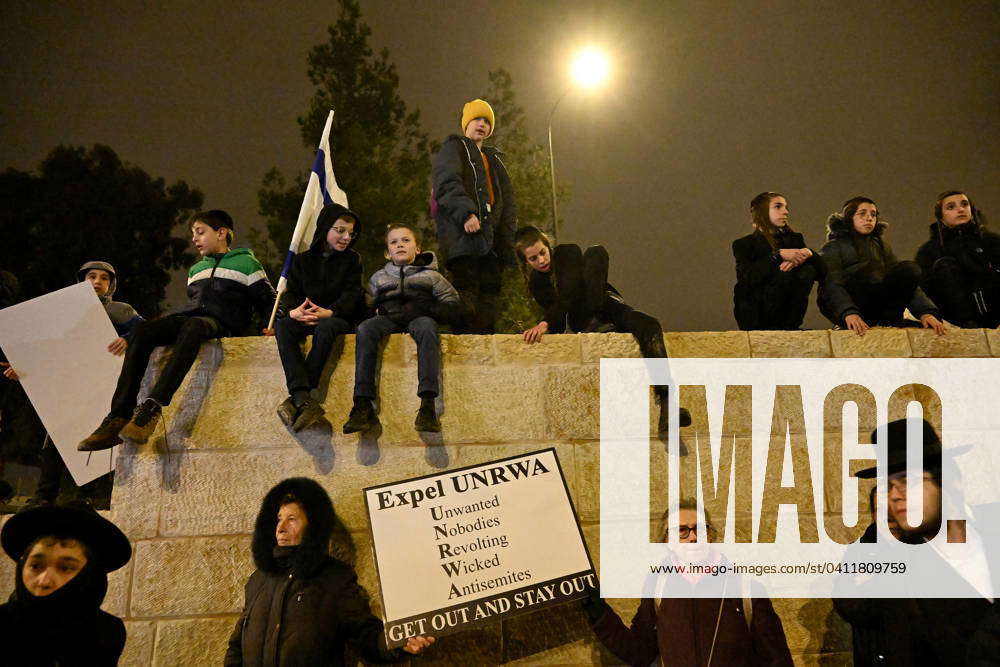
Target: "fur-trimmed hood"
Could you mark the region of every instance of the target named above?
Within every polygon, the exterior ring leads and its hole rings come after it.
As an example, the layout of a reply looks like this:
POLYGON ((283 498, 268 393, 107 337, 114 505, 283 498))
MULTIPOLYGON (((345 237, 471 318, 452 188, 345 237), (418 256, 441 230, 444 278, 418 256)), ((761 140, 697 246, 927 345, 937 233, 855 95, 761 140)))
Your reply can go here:
MULTIPOLYGON (((861 235, 854 233, 853 226, 849 221, 846 221, 841 213, 833 213, 828 218, 826 226, 827 240, 839 238, 849 237, 854 234, 860 237, 861 235)), ((865 236, 876 238, 881 237, 888 225, 886 222, 879 220, 870 234, 865 236)))
POLYGON ((281 500, 288 494, 294 495, 304 510, 308 522, 302 542, 296 551, 292 564, 292 572, 298 576, 308 577, 316 573, 329 558, 329 544, 334 525, 335 517, 332 501, 326 491, 315 481, 309 478, 299 477, 286 479, 280 482, 265 495, 255 525, 252 543, 252 553, 255 564, 259 570, 270 573, 283 571, 273 553, 276 542, 277 517, 281 500))

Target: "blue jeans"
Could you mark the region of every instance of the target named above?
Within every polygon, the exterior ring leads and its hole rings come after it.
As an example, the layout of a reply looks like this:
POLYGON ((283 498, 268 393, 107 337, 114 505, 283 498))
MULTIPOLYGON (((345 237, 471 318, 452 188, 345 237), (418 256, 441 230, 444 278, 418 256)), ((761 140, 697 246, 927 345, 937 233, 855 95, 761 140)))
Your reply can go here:
POLYGON ((404 327, 383 316, 375 316, 363 322, 357 329, 356 344, 356 367, 354 397, 374 400, 377 395, 375 377, 379 344, 385 336, 395 333, 408 332, 417 343, 418 372, 418 396, 437 396, 439 392, 438 374, 440 362, 440 355, 437 322, 431 317, 423 316, 415 318, 404 327))

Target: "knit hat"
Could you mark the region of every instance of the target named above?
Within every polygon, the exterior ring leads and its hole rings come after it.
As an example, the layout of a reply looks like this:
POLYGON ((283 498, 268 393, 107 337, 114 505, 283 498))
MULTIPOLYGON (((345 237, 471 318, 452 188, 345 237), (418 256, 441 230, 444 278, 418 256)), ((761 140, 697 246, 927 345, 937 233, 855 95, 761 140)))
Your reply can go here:
POLYGON ((490 125, 490 134, 486 136, 491 136, 495 128, 495 118, 493 110, 489 103, 484 100, 478 98, 464 104, 461 123, 463 133, 470 122, 475 119, 481 117, 486 119, 490 125))

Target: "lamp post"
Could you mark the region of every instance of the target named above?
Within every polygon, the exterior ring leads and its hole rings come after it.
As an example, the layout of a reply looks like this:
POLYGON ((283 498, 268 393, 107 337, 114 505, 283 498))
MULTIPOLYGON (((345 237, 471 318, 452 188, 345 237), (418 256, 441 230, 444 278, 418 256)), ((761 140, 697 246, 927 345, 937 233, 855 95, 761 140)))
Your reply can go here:
MULTIPOLYGON (((577 85, 583 88, 594 88, 604 81, 609 71, 609 64, 605 55, 596 49, 590 48, 578 53, 572 64, 572 71, 573 79, 577 85)), ((560 103, 572 89, 572 85, 567 85, 556 100, 548 116, 548 146, 550 158, 550 177, 552 216, 553 230, 558 238, 558 227, 557 196, 552 131, 552 123, 554 114, 560 103)))

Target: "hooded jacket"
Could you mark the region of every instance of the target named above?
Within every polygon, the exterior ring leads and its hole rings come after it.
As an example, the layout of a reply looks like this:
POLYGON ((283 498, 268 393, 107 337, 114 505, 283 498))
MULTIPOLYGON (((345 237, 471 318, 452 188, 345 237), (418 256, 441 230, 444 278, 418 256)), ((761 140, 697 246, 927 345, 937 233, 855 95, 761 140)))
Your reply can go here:
POLYGON ((356 214, 345 207, 335 203, 324 207, 318 218, 314 235, 309 248, 294 257, 287 279, 286 291, 282 297, 282 308, 286 313, 298 307, 307 298, 315 304, 334 311, 335 315, 354 324, 363 312, 364 296, 362 277, 362 262, 359 254, 351 249, 359 238, 362 223, 356 214), (347 248, 343 251, 332 250, 326 243, 327 234, 340 216, 349 216, 355 220, 353 235, 347 248))
MULTIPOLYGON (((887 223, 878 221, 870 234, 862 235, 854 232, 850 221, 846 221, 840 213, 834 213, 827 220, 827 240, 820 252, 827 269, 826 279, 821 283, 818 298, 821 311, 832 321, 842 324, 847 316, 861 313, 848 289, 848 282, 878 283, 884 279, 888 270, 899 263, 887 241, 883 238, 887 223)), ((908 304, 908 309, 918 319, 926 314, 938 315, 938 311, 935 305, 918 286, 908 304)))
POLYGON ((228 667, 306 667, 314 665, 344 665, 344 646, 348 641, 368 662, 383 663, 394 662, 402 656, 399 650, 387 651, 382 635, 383 623, 370 612, 367 595, 358 584, 355 572, 349 565, 330 556, 328 551, 335 520, 332 504, 325 490, 316 482, 307 478, 291 478, 282 481, 266 494, 256 521, 252 544, 253 557, 257 568, 246 584, 244 609, 231 636, 224 664, 228 667), (308 520, 302 542, 298 547, 277 548, 275 534, 280 501, 289 493, 296 497, 308 520))
POLYGON ((446 262, 462 256, 482 256, 492 252, 507 266, 514 266, 513 238, 517 223, 517 210, 515 197, 509 175, 501 159, 503 154, 497 148, 488 146, 481 150, 489 163, 494 202, 490 205, 486 171, 483 165, 479 147, 471 139, 458 135, 452 135, 447 138, 434 158, 432 166, 433 185, 432 212, 436 222, 439 246, 446 262), (464 223, 474 213, 481 222, 481 230, 471 234, 464 230, 464 223))
POLYGON ((440 274, 434 252, 427 251, 418 254, 412 263, 400 266, 391 261, 371 276, 369 283, 369 296, 377 314, 388 317, 401 326, 420 316, 430 316, 440 324, 455 323, 460 316, 460 298, 454 287, 440 274))
POLYGON ((0 662, 11 667, 97 667, 117 665, 126 641, 126 629, 120 619, 100 609, 107 590, 107 575, 91 562, 63 587, 45 597, 36 597, 27 590, 21 577, 25 563, 23 558, 17 563, 15 589, 7 603, 0 606, 0 662))
POLYGON ((227 329, 227 335, 242 335, 250 324, 253 311, 257 311, 263 321, 267 322, 274 303, 275 293, 262 266, 249 248, 236 248, 225 253, 204 256, 190 268, 188 275, 187 304, 176 311, 174 314, 207 315, 215 318, 227 329))
POLYGON ((917 251, 916 260, 923 272, 923 288, 942 308, 945 318, 957 322, 985 315, 984 307, 992 306, 996 308, 998 304, 981 304, 973 294, 989 288, 1000 279, 1000 235, 988 230, 982 222, 974 220, 956 227, 949 227, 937 221, 929 225, 929 238, 917 251), (942 285, 935 277, 935 266, 938 261, 950 257, 958 267, 963 283, 958 294, 953 292, 954 286, 942 285))
POLYGON ((110 276, 110 283, 108 291, 99 297, 116 331, 120 336, 129 340, 135 326, 143 320, 131 305, 125 303, 112 300, 117 287, 117 280, 115 268, 109 263, 101 261, 91 261, 82 265, 77 273, 78 282, 82 282, 90 270, 97 269, 107 272, 110 276))

